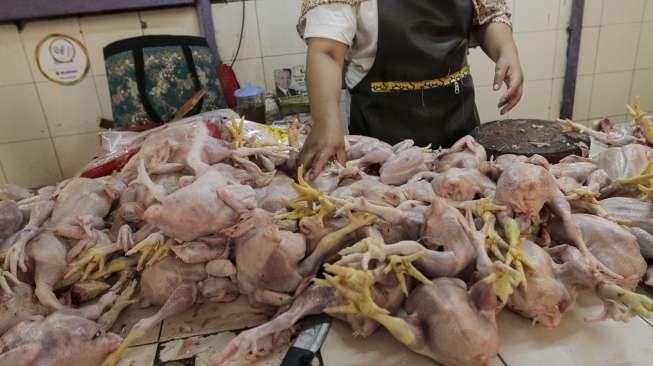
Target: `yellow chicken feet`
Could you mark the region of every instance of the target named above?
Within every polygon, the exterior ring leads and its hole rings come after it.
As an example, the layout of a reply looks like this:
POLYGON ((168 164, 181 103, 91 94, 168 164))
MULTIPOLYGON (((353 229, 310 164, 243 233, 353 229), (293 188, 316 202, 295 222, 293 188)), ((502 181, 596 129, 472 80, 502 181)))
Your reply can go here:
POLYGON ((593 191, 588 187, 579 187, 573 191, 573 193, 565 197, 569 200, 574 201, 578 200, 593 204, 599 204, 598 200, 599 194, 593 191))
POLYGON ((574 122, 570 119, 558 119, 558 121, 564 133, 584 133, 588 128, 580 124, 574 122))
POLYGON ((136 270, 141 271, 145 266, 149 266, 157 262, 166 256, 169 255, 176 242, 175 240, 171 238, 166 241, 162 234, 158 233, 153 233, 141 242, 137 244, 125 254, 128 256, 141 252, 141 255, 136 270))
POLYGON ((230 124, 227 124, 226 126, 232 136, 232 140, 234 149, 240 148, 244 146, 243 136, 244 134, 244 121, 246 120, 242 116, 237 123, 235 118, 231 120, 230 124))
POLYGON ((104 271, 105 268, 106 258, 111 252, 103 247, 104 248, 91 248, 86 250, 80 255, 80 259, 70 264, 70 268, 64 276, 65 280, 76 274, 81 274, 81 280, 87 280, 96 269, 100 272, 104 271))
POLYGON ((98 323, 101 324, 104 330, 107 331, 111 328, 123 310, 138 301, 134 299, 131 299, 136 289, 137 281, 133 280, 120 294, 115 300, 113 304, 110 309, 106 312, 99 318, 98 323))
POLYGON ((384 250, 385 244, 382 238, 372 237, 367 237, 353 245, 342 250, 338 253, 342 258, 335 264, 360 267, 364 270, 368 270, 370 262, 373 260, 380 262, 385 262, 386 258, 386 254, 384 250))
POLYGON ((282 214, 280 217, 288 219, 299 219, 303 217, 318 215, 319 222, 323 223, 324 218, 332 214, 336 211, 336 206, 328 197, 328 196, 312 187, 305 181, 303 176, 304 172, 303 166, 299 166, 297 176, 297 182, 291 182, 292 186, 298 194, 296 198, 288 202, 288 206, 294 210, 286 214, 282 214))
POLYGON ((502 221, 505 235, 508 240, 509 247, 505 257, 504 263, 509 266, 513 266, 520 274, 522 278, 522 283, 525 289, 527 284, 524 267, 533 268, 533 265, 523 252, 523 243, 524 239, 520 237, 520 231, 518 223, 514 219, 508 218, 502 221))
POLYGON ((650 118, 646 112, 642 111, 640 102, 640 98, 641 97, 637 96, 632 106, 630 105, 626 106, 629 114, 633 117, 635 124, 641 128, 648 143, 653 145, 653 127, 650 118))
POLYGON ((429 285, 431 284, 430 280, 419 271, 412 263, 424 255, 424 251, 420 251, 408 256, 392 255, 388 258, 389 264, 384 268, 384 273, 388 273, 393 270, 403 293, 408 297, 408 289, 405 276, 407 274, 424 284, 429 285))
POLYGON ((492 285, 495 292, 503 304, 505 304, 514 290, 520 283, 525 282, 525 279, 521 273, 505 264, 500 262, 493 262, 491 273, 481 280, 492 285))
POLYGON ((618 179, 610 186, 622 187, 634 185, 641 185, 647 187, 653 187, 653 163, 649 163, 640 173, 641 174, 631 177, 618 179))
POLYGON ((371 273, 341 266, 326 264, 324 267, 327 272, 324 279, 314 279, 315 283, 320 286, 333 287, 346 304, 339 306, 330 307, 324 310, 327 313, 340 313, 360 315, 365 316, 378 322, 388 329, 393 336, 404 344, 411 344, 415 342, 415 337, 408 325, 405 321, 399 318, 391 316, 387 310, 380 307, 372 300, 371 288, 375 282, 374 277, 371 273))
POLYGON ((616 316, 612 315, 614 319, 625 322, 629 321, 634 316, 641 316, 648 317, 653 311, 653 299, 652 299, 645 295, 633 292, 611 283, 604 283, 598 286, 597 291, 598 295, 603 299, 615 303, 623 305, 626 308, 618 310, 616 316))
POLYGON ((474 208, 475 213, 482 218, 487 213, 493 213, 506 210, 508 206, 502 205, 498 205, 494 204, 494 196, 488 196, 477 200, 476 204, 474 208))
POLYGON ((100 269, 96 272, 88 276, 88 279, 95 280, 106 278, 112 274, 119 272, 136 264, 136 260, 132 258, 124 257, 118 257, 105 265, 103 269, 100 269))
POLYGON ((0 266, 0 288, 4 293, 9 294, 13 294, 13 291, 10 286, 10 283, 15 285, 21 283, 21 281, 14 275, 11 272, 3 270, 0 266))
POLYGON ((509 246, 507 242, 500 236, 495 227, 496 219, 495 215, 490 212, 484 212, 483 217, 484 223, 486 227, 486 238, 485 243, 486 249, 490 251, 496 258, 502 261, 506 259, 501 251, 501 249, 507 250, 509 246))

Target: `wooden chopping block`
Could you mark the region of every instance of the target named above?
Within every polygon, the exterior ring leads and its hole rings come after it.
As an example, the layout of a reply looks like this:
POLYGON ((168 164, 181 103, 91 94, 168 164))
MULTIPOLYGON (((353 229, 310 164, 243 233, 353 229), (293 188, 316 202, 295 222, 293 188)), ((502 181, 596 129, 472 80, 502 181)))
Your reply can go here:
POLYGON ((506 154, 511 154, 531 156, 537 154, 544 156, 549 162, 554 163, 569 155, 581 155, 581 142, 589 148, 591 143, 589 137, 583 134, 575 133, 565 133, 557 122, 532 119, 510 119, 490 122, 481 125, 474 129, 471 134, 487 151, 488 155, 497 157, 506 154))

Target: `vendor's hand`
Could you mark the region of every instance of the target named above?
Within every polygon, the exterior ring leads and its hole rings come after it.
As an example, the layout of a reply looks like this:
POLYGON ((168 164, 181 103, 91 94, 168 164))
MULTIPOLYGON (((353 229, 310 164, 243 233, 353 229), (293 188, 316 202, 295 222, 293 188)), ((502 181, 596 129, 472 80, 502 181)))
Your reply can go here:
POLYGON ((346 162, 346 155, 344 139, 344 135, 341 129, 338 120, 337 124, 330 125, 327 123, 323 123, 315 125, 308 136, 303 146, 300 158, 300 166, 304 166, 306 172, 310 170, 309 180, 314 180, 322 171, 327 162, 333 158, 337 159, 343 166, 346 162))
POLYGON ((497 61, 493 89, 498 92, 504 82, 508 89, 504 95, 499 99, 498 108, 501 108, 501 115, 505 114, 515 107, 521 99, 523 91, 523 83, 524 79, 522 70, 516 47, 512 44, 503 48, 497 61))

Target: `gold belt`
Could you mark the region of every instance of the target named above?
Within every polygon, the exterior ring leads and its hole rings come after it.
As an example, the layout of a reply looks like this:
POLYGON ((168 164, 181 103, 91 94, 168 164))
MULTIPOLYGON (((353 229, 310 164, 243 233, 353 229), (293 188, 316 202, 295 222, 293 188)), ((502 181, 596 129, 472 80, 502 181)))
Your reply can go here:
POLYGON ((446 76, 435 79, 422 81, 394 81, 372 82, 371 85, 371 91, 374 93, 382 93, 394 91, 410 91, 431 89, 448 86, 461 80, 469 74, 470 70, 469 65, 465 65, 459 70, 446 76))

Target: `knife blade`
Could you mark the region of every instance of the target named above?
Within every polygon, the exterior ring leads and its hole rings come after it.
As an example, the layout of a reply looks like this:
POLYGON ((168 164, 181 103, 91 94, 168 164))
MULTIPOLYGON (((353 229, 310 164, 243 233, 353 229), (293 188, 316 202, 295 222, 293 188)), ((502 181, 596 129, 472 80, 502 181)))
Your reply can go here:
POLYGON ((286 354, 280 366, 310 366, 316 354, 320 349, 329 331, 331 323, 331 318, 325 315, 318 315, 307 319, 303 324, 303 328, 295 341, 286 354))

